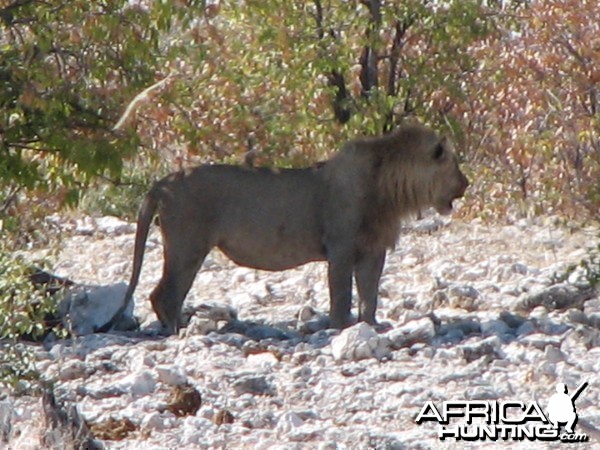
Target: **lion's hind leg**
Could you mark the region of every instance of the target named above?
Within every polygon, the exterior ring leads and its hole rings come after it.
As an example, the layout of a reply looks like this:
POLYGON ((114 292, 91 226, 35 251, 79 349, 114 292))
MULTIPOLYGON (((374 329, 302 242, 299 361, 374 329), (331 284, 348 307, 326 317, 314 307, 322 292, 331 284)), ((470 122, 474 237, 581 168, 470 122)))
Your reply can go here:
POLYGON ((160 281, 151 294, 150 299, 155 312, 168 333, 177 333, 181 325, 181 311, 184 300, 192 285, 195 277, 209 251, 208 247, 202 248, 192 252, 191 248, 181 252, 172 251, 168 246, 165 246, 165 257, 163 269, 163 274, 160 281))

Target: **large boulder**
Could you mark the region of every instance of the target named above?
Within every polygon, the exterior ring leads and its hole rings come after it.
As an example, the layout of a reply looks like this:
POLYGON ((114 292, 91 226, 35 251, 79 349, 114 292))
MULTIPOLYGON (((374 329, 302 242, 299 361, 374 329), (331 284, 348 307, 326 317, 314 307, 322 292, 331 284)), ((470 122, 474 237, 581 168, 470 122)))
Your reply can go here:
POLYGON ((359 360, 371 358, 382 359, 390 354, 390 347, 387 338, 380 336, 371 326, 364 322, 360 322, 355 325, 344 330, 331 341, 331 349, 333 357, 337 360, 359 360))
MULTIPOLYGON (((101 286, 90 286, 78 285, 67 290, 65 297, 59 304, 59 316, 64 326, 72 333, 78 335, 91 334, 110 321, 122 304, 127 288, 127 284, 123 282, 101 286)), ((131 301, 121 317, 112 328, 116 330, 128 330, 137 328, 137 322, 133 316, 134 301, 131 301)))

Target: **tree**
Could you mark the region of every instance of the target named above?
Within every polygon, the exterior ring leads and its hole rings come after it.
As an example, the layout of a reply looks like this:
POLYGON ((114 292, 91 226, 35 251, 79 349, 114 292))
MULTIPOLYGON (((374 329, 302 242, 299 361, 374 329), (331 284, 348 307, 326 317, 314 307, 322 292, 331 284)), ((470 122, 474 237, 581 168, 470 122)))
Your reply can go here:
POLYGON ((303 165, 324 158, 346 140, 361 134, 377 134, 390 129, 413 116, 451 135, 477 176, 466 213, 483 213, 484 209, 504 211, 517 199, 522 211, 556 209, 572 214, 583 209, 593 212, 600 202, 599 171, 597 68, 598 4, 592 1, 515 2, 406 0, 401 2, 300 0, 287 2, 272 0, 221 3, 216 0, 105 0, 100 2, 12 0, 0 8, 0 176, 7 199, 0 201, 0 212, 16 190, 27 188, 31 199, 45 190, 56 204, 75 201, 86 186, 99 176, 117 181, 133 176, 149 180, 162 172, 198 162, 249 162, 259 164, 303 165), (162 165, 147 165, 155 155, 162 165), (125 121, 113 129, 126 110, 125 121))
POLYGON ((105 175, 117 177, 122 169, 123 159, 134 153, 141 141, 135 132, 116 134, 112 129, 129 98, 159 77, 165 58, 159 31, 168 29, 169 24, 164 22, 167 12, 148 9, 133 2, 121 1, 90 2, 86 1, 57 1, 15 0, 0 7, 0 180, 8 190, 21 187, 62 193, 63 200, 74 202, 81 187, 94 176, 105 175))
POLYGON ((600 5, 594 1, 561 0, 548 2, 537 1, 498 11, 497 30, 493 37, 472 47, 469 52, 479 61, 478 67, 464 83, 468 93, 460 109, 469 137, 474 161, 482 178, 480 208, 491 202, 500 212, 517 203, 524 212, 536 214, 550 212, 582 217, 586 215, 597 216, 600 200, 600 122, 598 99, 598 84, 600 80, 600 25, 596 19, 600 13, 600 5))
POLYGON ((285 2, 267 1, 222 5, 218 14, 197 23, 190 33, 193 46, 199 47, 200 59, 186 59, 185 82, 180 83, 168 116, 179 148, 178 159, 196 159, 231 160, 248 151, 259 154, 265 161, 296 165, 316 160, 338 148, 339 142, 360 134, 374 134, 386 131, 411 116, 458 131, 458 126, 439 113, 453 108, 451 101, 440 105, 434 104, 443 91, 460 95, 460 80, 475 64, 466 50, 470 44, 486 35, 490 26, 477 1, 448 1, 443 8, 432 1, 382 2, 378 0, 358 2, 324 2, 320 0, 285 2))

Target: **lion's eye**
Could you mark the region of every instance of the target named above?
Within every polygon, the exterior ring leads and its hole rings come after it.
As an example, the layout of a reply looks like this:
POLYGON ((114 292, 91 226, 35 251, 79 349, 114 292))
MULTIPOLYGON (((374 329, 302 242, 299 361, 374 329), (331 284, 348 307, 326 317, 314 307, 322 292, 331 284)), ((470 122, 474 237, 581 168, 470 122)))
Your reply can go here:
POLYGON ((435 149, 434 154, 434 158, 435 160, 439 160, 444 154, 444 146, 440 143, 438 143, 435 149))

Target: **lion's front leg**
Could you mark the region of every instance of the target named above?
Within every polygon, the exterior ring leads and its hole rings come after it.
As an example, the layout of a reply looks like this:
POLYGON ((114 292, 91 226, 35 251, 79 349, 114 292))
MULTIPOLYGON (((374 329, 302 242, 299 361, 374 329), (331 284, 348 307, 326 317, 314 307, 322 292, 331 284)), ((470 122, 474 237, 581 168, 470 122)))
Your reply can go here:
POLYGON ((376 323, 375 314, 376 314, 378 294, 379 283, 385 260, 386 253, 384 249, 383 251, 371 253, 363 256, 357 263, 355 267, 354 272, 358 293, 360 298, 359 317, 359 321, 363 321, 373 325, 376 323))
POLYGON ((352 283, 353 259, 348 256, 344 257, 340 256, 329 260, 328 273, 328 277, 330 297, 330 322, 332 328, 342 329, 350 325, 351 317, 352 283))

